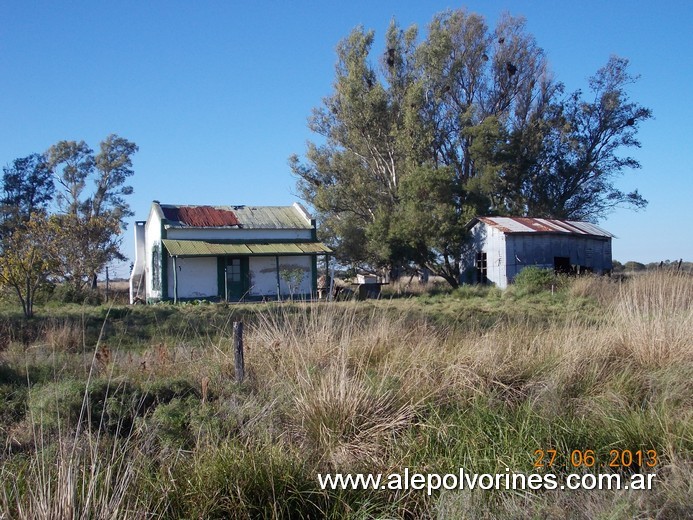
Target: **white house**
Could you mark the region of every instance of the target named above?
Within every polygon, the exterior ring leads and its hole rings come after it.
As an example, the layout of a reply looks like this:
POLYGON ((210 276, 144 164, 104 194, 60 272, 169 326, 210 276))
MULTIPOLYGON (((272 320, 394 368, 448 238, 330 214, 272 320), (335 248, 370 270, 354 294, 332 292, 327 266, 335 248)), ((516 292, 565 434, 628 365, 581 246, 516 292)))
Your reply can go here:
POLYGON ((593 272, 599 274, 610 272, 612 268, 612 254, 611 241, 614 235, 591 223, 574 221, 518 217, 476 217, 466 225, 472 236, 472 246, 463 259, 466 268, 463 283, 491 283, 504 289, 524 267, 531 266, 552 269, 558 272, 593 272))
POLYGON ((136 254, 130 281, 130 300, 152 302, 167 300, 205 299, 234 301, 247 300, 278 299, 290 297, 309 298, 317 293, 317 255, 329 255, 333 251, 317 240, 315 222, 301 205, 285 206, 211 206, 167 205, 154 200, 146 221, 136 221, 135 232, 136 254))

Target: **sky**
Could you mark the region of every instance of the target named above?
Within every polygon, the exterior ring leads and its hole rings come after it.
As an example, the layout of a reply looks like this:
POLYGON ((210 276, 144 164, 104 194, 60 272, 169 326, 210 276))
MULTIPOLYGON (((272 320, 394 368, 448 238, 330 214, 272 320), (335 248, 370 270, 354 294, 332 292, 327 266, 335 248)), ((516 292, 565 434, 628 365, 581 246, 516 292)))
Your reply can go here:
MULTIPOLYGON (((134 157, 133 195, 128 199, 135 214, 124 236, 123 254, 134 257, 133 221, 146 219, 152 199, 171 204, 248 205, 289 205, 299 200, 287 159, 292 154, 303 155, 307 141, 318 139, 307 128, 307 117, 332 90, 337 43, 359 25, 376 32, 375 55, 384 52, 384 33, 393 17, 402 28, 415 24, 423 33, 435 13, 463 7, 484 16, 491 27, 503 12, 526 17, 527 29, 543 48, 556 79, 564 83, 567 91, 586 89, 588 79, 614 54, 630 59, 630 72, 641 77, 629 90, 631 100, 651 109, 654 117, 640 125, 641 148, 623 151, 639 160, 642 168, 626 172, 616 183, 624 192, 637 188, 650 203, 644 211, 617 209, 598 224, 618 237, 613 243, 613 258, 622 261, 693 260, 693 227, 690 222, 693 199, 692 105, 689 100, 693 76, 693 2, 688 0, 655 2, 635 0, 560 2, 554 0, 408 1, 194 1, 121 1, 117 2, 4 0, 0 5, 0 167, 32 153, 41 153, 60 140, 84 140, 94 149, 112 132, 135 142, 140 150, 134 157)), ((128 265, 114 266, 116 276, 128 276, 128 265)))

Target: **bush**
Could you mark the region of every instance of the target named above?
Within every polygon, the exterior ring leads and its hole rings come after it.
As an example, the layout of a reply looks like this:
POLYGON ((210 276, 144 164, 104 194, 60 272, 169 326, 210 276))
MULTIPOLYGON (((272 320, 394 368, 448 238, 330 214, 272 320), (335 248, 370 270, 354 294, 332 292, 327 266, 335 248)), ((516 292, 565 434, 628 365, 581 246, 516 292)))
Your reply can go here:
POLYGON ((534 266, 530 266, 522 269, 514 279, 514 284, 520 295, 535 294, 547 290, 557 283, 557 278, 552 270, 541 268, 534 266))
POLYGON ((50 301, 61 303, 71 303, 91 305, 99 305, 103 303, 103 298, 99 291, 94 289, 86 288, 79 290, 70 284, 61 284, 54 287, 50 301))

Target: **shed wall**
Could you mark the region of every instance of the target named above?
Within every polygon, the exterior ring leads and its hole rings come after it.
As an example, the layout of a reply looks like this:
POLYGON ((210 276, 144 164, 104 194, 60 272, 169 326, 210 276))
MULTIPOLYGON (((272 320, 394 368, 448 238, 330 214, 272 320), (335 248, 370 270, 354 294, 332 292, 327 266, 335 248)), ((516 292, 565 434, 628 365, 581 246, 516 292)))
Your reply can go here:
POLYGON ((506 237, 507 251, 507 280, 512 281, 522 268, 529 266, 537 266, 543 268, 554 269, 554 257, 565 257, 570 259, 570 264, 582 266, 588 268, 597 274, 601 274, 612 269, 611 252, 611 240, 571 235, 538 234, 534 235, 510 234, 506 237))
POLYGON ((507 275, 505 269, 506 254, 505 235, 498 230, 479 221, 471 230, 473 247, 471 251, 466 255, 464 263, 467 270, 471 270, 475 269, 476 255, 479 252, 486 253, 487 265, 487 280, 497 286, 503 288, 507 287, 507 275))

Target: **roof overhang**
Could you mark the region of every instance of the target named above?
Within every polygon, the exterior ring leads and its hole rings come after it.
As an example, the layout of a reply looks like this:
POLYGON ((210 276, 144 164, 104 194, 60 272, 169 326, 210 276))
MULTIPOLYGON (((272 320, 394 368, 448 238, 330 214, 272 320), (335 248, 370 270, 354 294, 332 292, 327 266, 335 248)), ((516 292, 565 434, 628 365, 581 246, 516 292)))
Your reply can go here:
POLYGON ((322 242, 256 242, 234 243, 219 243, 200 240, 183 240, 163 239, 163 244, 171 256, 180 257, 227 256, 294 256, 330 254, 334 252, 322 242))

